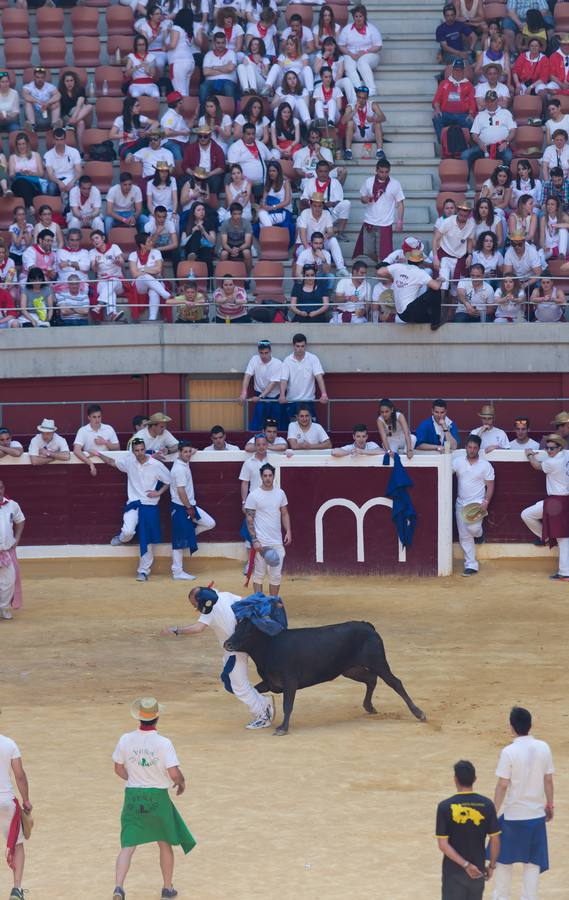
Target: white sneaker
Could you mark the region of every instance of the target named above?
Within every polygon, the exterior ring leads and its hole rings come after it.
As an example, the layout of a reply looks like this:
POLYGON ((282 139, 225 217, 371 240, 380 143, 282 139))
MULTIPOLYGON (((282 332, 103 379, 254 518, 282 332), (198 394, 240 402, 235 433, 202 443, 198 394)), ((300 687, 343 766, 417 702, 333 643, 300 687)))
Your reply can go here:
POLYGON ((120 538, 120 535, 116 535, 111 538, 110 544, 113 546, 119 546, 122 542, 120 538))
POLYGON ((148 575, 142 572, 137 572, 136 579, 137 582, 147 582, 148 580, 148 575))
POLYGON ((173 580, 196 580, 196 576, 190 574, 183 571, 172 575, 173 580))
POLYGON ((262 714, 247 725, 246 728, 250 730, 257 730, 263 728, 270 727, 275 717, 275 706, 273 696, 268 697, 269 704, 263 714, 262 714))
POLYGON ((2 608, 1 613, 3 619, 9 620, 13 619, 13 615, 9 608, 2 608))

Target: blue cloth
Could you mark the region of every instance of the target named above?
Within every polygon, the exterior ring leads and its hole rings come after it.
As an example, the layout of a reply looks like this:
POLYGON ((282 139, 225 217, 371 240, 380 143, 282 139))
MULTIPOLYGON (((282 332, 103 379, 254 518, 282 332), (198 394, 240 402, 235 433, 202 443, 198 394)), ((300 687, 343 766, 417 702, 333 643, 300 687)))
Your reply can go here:
MULTIPOLYGON (((444 443, 436 432, 433 421, 432 415, 419 424, 416 430, 417 448, 422 444, 442 445, 444 443)), ((461 444, 458 429, 456 423, 452 421, 450 428, 450 432, 457 442, 457 447, 461 444)))
POLYGON ((239 534, 242 540, 251 544, 253 543, 253 539, 249 532, 246 519, 244 518, 241 526, 239 534))
MULTIPOLYGON (((264 425, 264 421, 268 418, 274 418, 280 428, 281 409, 283 405, 279 403, 278 397, 272 401, 269 397, 266 401, 259 402, 253 405, 253 414, 250 423, 250 430, 257 432, 262 431, 264 425)), ((261 391, 255 391, 255 396, 260 396, 261 391)))
MULTIPOLYGON (((289 248, 293 245, 295 237, 295 224, 293 216, 290 210, 278 210, 277 213, 284 213, 284 218, 282 222, 271 222, 276 227, 283 227, 288 229, 289 233, 289 248)), ((274 206, 281 202, 278 198, 269 194, 265 199, 266 206, 274 206)), ((259 240, 260 230, 261 227, 259 222, 255 222, 252 227, 253 233, 256 239, 259 240)))
POLYGON ((226 690, 230 693, 234 693, 231 683, 230 678, 230 674, 233 670, 235 666, 236 660, 235 653, 229 656, 220 676, 220 678, 226 690))
POLYGON ((533 864, 539 866, 541 872, 547 871, 549 866, 547 838, 545 817, 527 820, 505 820, 503 815, 497 818, 501 829, 500 842, 500 851, 497 862, 506 865, 511 865, 515 863, 533 864))
MULTIPOLYGON (((193 553, 196 551, 198 546, 196 536, 195 524, 189 516, 185 507, 181 504, 177 504, 172 502, 171 507, 172 533, 172 549, 183 549, 187 548, 193 553)), ((199 521, 200 517, 197 508, 195 508, 195 519, 199 521)))
POLYGON ((158 504, 154 505, 143 504, 139 501, 133 501, 125 505, 125 512, 135 509, 138 511, 138 519, 137 530, 141 556, 146 553, 149 545, 160 543, 162 539, 158 504))
POLYGON ((232 604, 232 608, 237 620, 249 619, 263 633, 273 636, 288 628, 288 622, 286 612, 281 598, 276 596, 268 596, 260 591, 232 604))
MULTIPOLYGON (((392 512, 392 520, 396 527, 401 544, 405 547, 411 546, 416 525, 417 516, 407 489, 414 485, 402 464, 399 454, 395 452, 393 470, 387 487, 386 494, 393 501, 392 512)), ((385 456, 383 462, 385 466, 385 456)), ((387 459, 390 455, 386 454, 387 459)))

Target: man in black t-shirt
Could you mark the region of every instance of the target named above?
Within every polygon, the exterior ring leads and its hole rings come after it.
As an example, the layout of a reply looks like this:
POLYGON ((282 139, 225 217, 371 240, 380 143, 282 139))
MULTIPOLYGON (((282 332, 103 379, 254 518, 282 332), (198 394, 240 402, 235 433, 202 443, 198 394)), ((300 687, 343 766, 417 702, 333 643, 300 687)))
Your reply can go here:
POLYGON ((490 799, 472 791, 476 777, 475 769, 470 761, 461 760, 454 765, 454 779, 457 792, 437 806, 436 831, 439 847, 444 855, 442 867, 442 900, 479 900, 483 894, 486 880, 491 877, 495 866, 500 844, 500 830, 494 805, 490 799), (487 869, 485 862, 486 837, 490 839, 490 861, 487 869))

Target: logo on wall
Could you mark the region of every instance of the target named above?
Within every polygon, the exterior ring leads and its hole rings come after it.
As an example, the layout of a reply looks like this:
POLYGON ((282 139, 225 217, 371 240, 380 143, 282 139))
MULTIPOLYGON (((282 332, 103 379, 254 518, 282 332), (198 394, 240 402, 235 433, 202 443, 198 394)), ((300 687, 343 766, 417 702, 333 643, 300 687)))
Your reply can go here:
MULTIPOLYGON (((335 498, 325 501, 316 512, 315 521, 315 541, 316 563, 324 563, 324 547, 323 522, 325 514, 334 507, 343 507, 348 509, 354 514, 356 521, 356 554, 357 562, 361 563, 365 562, 364 523, 365 517, 368 511, 377 506, 385 506, 392 510, 393 504, 391 499, 384 497, 376 497, 368 500, 362 506, 358 506, 355 502, 345 498, 335 498)), ((401 564, 406 562, 406 549, 398 539, 398 560, 401 564)))

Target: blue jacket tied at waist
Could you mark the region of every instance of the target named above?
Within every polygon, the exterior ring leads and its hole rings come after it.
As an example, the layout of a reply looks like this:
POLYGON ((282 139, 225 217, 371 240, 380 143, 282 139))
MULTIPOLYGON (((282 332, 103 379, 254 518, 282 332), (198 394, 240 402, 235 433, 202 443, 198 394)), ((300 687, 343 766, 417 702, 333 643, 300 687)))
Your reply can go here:
POLYGON ((125 511, 138 510, 138 522, 137 529, 141 556, 146 553, 149 545, 160 543, 162 539, 158 504, 155 505, 143 504, 138 500, 126 504, 125 511))

